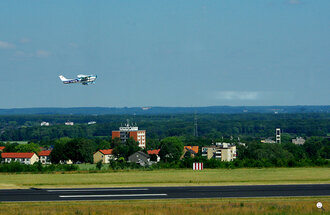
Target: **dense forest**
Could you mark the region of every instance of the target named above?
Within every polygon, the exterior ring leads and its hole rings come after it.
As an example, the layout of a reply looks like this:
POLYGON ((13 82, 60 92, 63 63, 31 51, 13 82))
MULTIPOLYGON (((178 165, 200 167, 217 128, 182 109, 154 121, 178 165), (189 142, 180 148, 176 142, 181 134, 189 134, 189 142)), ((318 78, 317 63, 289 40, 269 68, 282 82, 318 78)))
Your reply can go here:
MULTIPOLYGON (((280 114, 274 114, 246 113, 244 114, 181 114, 149 115, 30 115, 0 116, 0 145, 6 146, 4 152, 39 152, 41 145, 45 148, 52 148, 51 159, 52 163, 56 164, 68 159, 78 163, 93 163, 93 153, 98 150, 112 148, 114 154, 118 159, 110 164, 110 168, 114 169, 121 168, 141 168, 126 161, 128 156, 137 151, 141 150, 135 141, 131 140, 123 144, 117 139, 111 139, 111 131, 116 130, 129 119, 131 123, 137 124, 140 130, 147 130, 147 147, 145 151, 151 149, 161 149, 159 154, 162 161, 151 168, 191 168, 192 162, 199 161, 203 162, 207 168, 265 167, 330 166, 330 113, 280 114), (231 143, 237 146, 237 159, 231 162, 223 162, 213 159, 207 160, 199 153, 195 158, 187 157, 180 159, 184 145, 193 145, 203 147, 222 141, 231 143), (276 128, 282 128, 282 144, 260 143, 261 138, 274 137, 276 128), (306 140, 305 145, 294 145, 290 140, 298 136, 303 136, 306 140), (10 141, 27 141, 29 144, 7 143, 10 141), (63 124, 69 120, 75 123, 72 127, 63 124), (51 126, 40 126, 43 121, 49 122, 51 126), (94 120, 95 124, 87 124, 94 120), (197 136, 195 129, 197 123, 197 136)), ((11 166, 19 164, 2 164, 0 171, 16 171, 18 167, 11 166)), ((51 168, 60 169, 65 167, 61 166, 55 166, 51 168)), ((39 166, 33 168, 39 170, 39 166)), ((32 171, 30 168, 25 171, 32 171)))
POLYGON ((324 113, 286 114, 267 114, 248 113, 244 114, 200 114, 196 115, 192 114, 156 115, 24 115, 0 116, 0 141, 30 141, 34 142, 55 140, 62 137, 79 138, 110 138, 112 130, 116 130, 128 119, 139 126, 139 129, 147 131, 147 140, 157 140, 172 136, 183 136, 188 137, 194 135, 195 123, 197 121, 197 132, 199 137, 210 139, 227 138, 231 137, 245 139, 274 137, 275 128, 281 128, 282 132, 293 138, 297 136, 307 137, 314 136, 328 136, 330 133, 330 113, 324 113), (41 121, 46 121, 50 123, 50 126, 40 126, 41 121), (75 122, 74 126, 67 126, 63 124, 68 121, 75 122), (89 121, 95 121, 97 124, 87 125, 89 121))

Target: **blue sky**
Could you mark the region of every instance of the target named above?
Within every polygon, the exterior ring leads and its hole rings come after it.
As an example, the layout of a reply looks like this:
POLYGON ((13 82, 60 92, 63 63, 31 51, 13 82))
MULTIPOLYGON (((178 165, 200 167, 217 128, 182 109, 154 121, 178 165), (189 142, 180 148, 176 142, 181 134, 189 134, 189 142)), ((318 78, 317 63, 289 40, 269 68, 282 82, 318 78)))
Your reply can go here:
POLYGON ((200 0, 144 1, 11 1, 0 1, 0 71, 2 80, 0 86, 0 108, 41 107, 95 107, 175 106, 244 105, 330 105, 330 0, 275 0, 243 1, 200 0), (95 85, 86 86, 78 85, 64 85, 57 76, 61 74, 71 79, 80 74, 97 74, 98 78, 95 85))

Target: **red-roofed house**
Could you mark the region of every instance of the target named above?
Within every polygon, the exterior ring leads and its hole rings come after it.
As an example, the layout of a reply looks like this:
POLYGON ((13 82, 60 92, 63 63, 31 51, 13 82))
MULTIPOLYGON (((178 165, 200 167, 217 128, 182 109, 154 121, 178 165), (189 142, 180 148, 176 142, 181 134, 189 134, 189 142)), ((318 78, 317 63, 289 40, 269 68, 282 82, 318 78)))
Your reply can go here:
POLYGON ((186 153, 189 152, 190 152, 190 157, 194 157, 198 154, 199 146, 184 146, 183 154, 180 159, 181 159, 186 156, 186 153))
POLYGON ((5 148, 5 146, 0 146, 0 152, 4 152, 3 151, 5 148))
POLYGON ((160 149, 155 149, 153 150, 148 150, 147 153, 151 156, 152 155, 156 155, 157 156, 157 160, 155 161, 159 162, 160 160, 159 153, 160 149))
POLYGON ((38 153, 40 161, 42 164, 51 164, 50 160, 50 156, 51 150, 45 150, 43 151, 42 151, 38 153))
POLYGON ((2 153, 1 155, 3 162, 7 163, 14 162, 19 162, 23 164, 34 164, 34 163, 39 161, 39 159, 37 155, 33 152, 29 152, 25 153, 2 153))
POLYGON ((98 163, 101 159, 102 161, 102 163, 110 163, 110 160, 114 159, 114 157, 112 153, 113 150, 111 149, 103 149, 105 150, 100 150, 94 153, 93 157, 94 163, 98 163))
POLYGON ((199 149, 199 146, 184 146, 184 149, 193 151, 196 155, 197 154, 199 149))

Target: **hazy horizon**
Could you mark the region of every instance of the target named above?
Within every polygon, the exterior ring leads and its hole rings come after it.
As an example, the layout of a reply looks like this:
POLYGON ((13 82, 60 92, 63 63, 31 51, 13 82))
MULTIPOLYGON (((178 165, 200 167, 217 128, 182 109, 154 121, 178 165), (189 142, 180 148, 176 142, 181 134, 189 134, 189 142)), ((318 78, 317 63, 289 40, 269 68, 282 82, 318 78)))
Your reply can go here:
POLYGON ((0 108, 1 109, 31 109, 46 108, 44 109, 51 108, 69 108, 67 109, 74 108, 119 108, 117 109, 126 108, 199 108, 218 107, 230 107, 234 108, 239 107, 329 107, 330 105, 239 105, 209 105, 207 106, 72 106, 62 107, 58 106, 40 107, 34 106, 36 107, 25 107, 5 108, 0 108))

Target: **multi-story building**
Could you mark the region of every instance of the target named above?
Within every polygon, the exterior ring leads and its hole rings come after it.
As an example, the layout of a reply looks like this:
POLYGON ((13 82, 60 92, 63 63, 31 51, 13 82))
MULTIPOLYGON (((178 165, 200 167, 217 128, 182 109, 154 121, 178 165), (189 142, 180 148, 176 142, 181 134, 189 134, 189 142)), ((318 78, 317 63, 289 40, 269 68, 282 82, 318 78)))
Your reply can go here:
POLYGON ((31 165, 39 161, 39 159, 37 155, 35 153, 31 152, 26 152, 28 153, 2 153, 1 155, 3 162, 8 163, 15 162, 19 162, 23 164, 27 164, 31 165))
POLYGON ((222 161, 231 161, 235 159, 236 159, 236 146, 232 145, 228 143, 216 143, 216 145, 214 145, 206 147, 202 147, 202 156, 204 156, 208 159, 214 158, 215 159, 219 159, 222 161))
POLYGON ((119 128, 119 131, 112 131, 112 139, 117 138, 118 138, 122 141, 120 142, 125 142, 128 140, 126 139, 132 138, 139 143, 139 147, 141 148, 145 148, 146 146, 146 131, 144 130, 139 130, 137 126, 135 125, 130 125, 129 121, 125 124, 126 125, 119 128))

